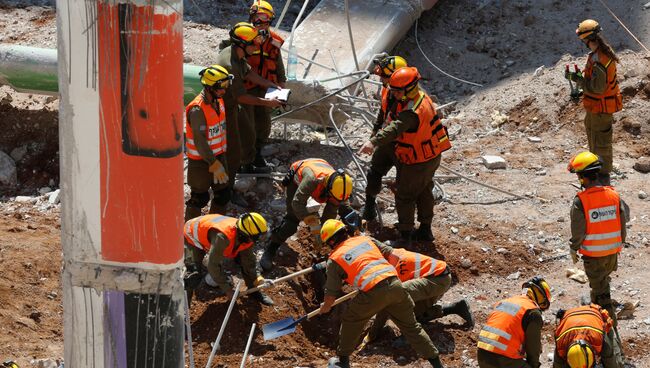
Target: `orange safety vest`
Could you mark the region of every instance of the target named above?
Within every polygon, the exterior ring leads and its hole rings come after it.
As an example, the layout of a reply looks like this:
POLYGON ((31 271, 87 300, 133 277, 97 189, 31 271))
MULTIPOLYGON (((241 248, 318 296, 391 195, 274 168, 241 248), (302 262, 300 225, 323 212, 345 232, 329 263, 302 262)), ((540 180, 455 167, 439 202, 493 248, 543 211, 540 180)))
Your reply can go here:
POLYGON ((316 188, 310 196, 319 203, 325 203, 329 198, 326 188, 327 184, 327 177, 335 171, 333 167, 326 161, 322 159, 309 158, 309 159, 300 160, 293 163, 290 168, 294 173, 294 181, 298 186, 302 182, 303 176, 303 171, 307 168, 311 170, 313 174, 319 182, 316 188))
POLYGON ((382 128, 387 126, 391 121, 395 120, 395 116, 407 106, 407 103, 403 102, 397 101, 393 98, 393 104, 389 107, 389 103, 392 97, 391 97, 389 89, 385 87, 382 87, 381 94, 381 111, 384 117, 382 128), (395 111, 391 111, 391 109, 395 109, 395 111))
POLYGON ((215 111, 213 106, 205 102, 202 92, 193 99, 186 107, 186 121, 185 125, 186 135, 186 154, 189 159, 199 160, 203 159, 199 153, 194 142, 194 133, 189 122, 189 112, 195 106, 199 106, 203 112, 206 120, 207 125, 206 138, 214 156, 225 153, 227 148, 226 129, 226 118, 224 101, 220 97, 218 100, 219 111, 215 111))
POLYGON ((405 107, 413 110, 418 116, 419 120, 419 124, 417 129, 412 131, 408 130, 401 134, 396 140, 395 153, 399 161, 408 165, 430 161, 445 151, 451 148, 451 144, 448 138, 446 129, 442 124, 440 119, 436 112, 435 107, 429 96, 421 91, 419 98, 414 101, 410 101, 405 107))
POLYGON ((590 305, 573 308, 566 311, 555 331, 556 351, 561 358, 566 359, 569 346, 574 342, 578 340, 584 340, 589 343, 594 350, 595 355, 599 356, 602 350, 605 334, 609 332, 612 324, 612 321, 607 312, 597 305, 593 304, 590 305))
POLYGON ((580 248, 579 252, 583 255, 590 257, 603 257, 621 252, 622 246, 620 211, 620 198, 617 192, 611 186, 595 186, 578 193, 578 196, 582 202, 586 223, 586 236, 580 248))
MULTIPOLYGON (((284 39, 278 34, 269 30, 270 35, 259 48, 251 55, 247 56, 247 61, 252 70, 256 71, 261 77, 274 83, 278 83, 277 66, 278 57, 280 53, 280 49, 284 42, 284 39)), ((249 81, 244 81, 244 85, 247 90, 249 90, 257 86, 257 85, 249 81)))
POLYGON ((528 310, 539 309, 538 305, 525 295, 520 295, 503 300, 496 304, 495 309, 488 317, 487 321, 480 331, 478 341, 478 348, 514 359, 523 359, 525 355, 524 347, 525 335, 522 324, 523 317, 528 310))
POLYGON ((371 239, 365 236, 356 236, 348 239, 338 245, 330 255, 329 258, 341 266, 347 275, 346 282, 364 292, 371 290, 375 285, 383 280, 393 276, 397 276, 395 268, 391 266, 371 239))
POLYGON ((394 248, 392 254, 388 257, 388 261, 397 271, 398 276, 402 282, 415 279, 423 278, 432 275, 437 276, 443 273, 447 268, 447 263, 419 253, 408 251, 402 248, 394 248))
POLYGON ((209 230, 214 229, 225 235, 229 241, 229 245, 224 251, 223 256, 227 258, 235 258, 240 252, 253 246, 253 242, 242 243, 238 244, 237 237, 236 218, 215 214, 211 214, 194 218, 186 222, 184 228, 184 235, 185 239, 189 244, 198 248, 206 252, 210 252, 211 244, 208 237, 209 230))
MULTIPOLYGON (((602 94, 591 94, 584 90, 583 104, 586 110, 593 113, 604 113, 611 114, 622 110, 622 97, 617 80, 617 73, 616 62, 601 52, 596 51, 598 59, 597 63, 601 64, 607 70, 607 77, 606 88, 602 94)), ((591 52, 588 57, 586 67, 584 71, 584 79, 591 79, 594 63, 593 58, 594 52, 591 52)))

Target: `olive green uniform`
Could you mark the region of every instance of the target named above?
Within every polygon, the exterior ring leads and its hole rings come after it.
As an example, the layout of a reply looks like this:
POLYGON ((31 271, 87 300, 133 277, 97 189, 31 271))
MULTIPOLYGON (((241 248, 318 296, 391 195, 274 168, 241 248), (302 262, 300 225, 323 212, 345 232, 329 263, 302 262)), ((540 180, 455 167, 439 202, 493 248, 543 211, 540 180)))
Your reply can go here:
MULTIPOLYGON (((381 192, 383 176, 387 175, 391 168, 396 165, 396 159, 393 144, 383 144, 375 149, 371 158, 370 166, 367 175, 366 197, 375 197, 381 192)), ((371 138, 373 138, 385 124, 385 117, 386 113, 380 109, 375 122, 371 138)), ((396 100, 389 94, 388 108, 394 110, 397 105, 396 100)))
MULTIPOLYGON (((612 127, 613 119, 613 114, 603 113, 592 113, 587 111, 585 116, 584 123, 588 144, 589 150, 600 157, 603 162, 601 173, 608 174, 612 171, 613 159, 613 152, 612 141, 613 131, 612 127)), ((593 94, 602 94, 605 90, 607 86, 607 71, 604 67, 598 60, 598 54, 593 52, 592 57, 596 57, 596 62, 593 66, 591 79, 577 80, 580 87, 586 92, 593 94)))
MULTIPOLYGON (((383 312, 387 313, 403 334, 417 353, 424 358, 429 359, 437 357, 439 353, 429 337, 416 320, 413 312, 414 302, 404 288, 398 278, 393 276, 381 281, 368 291, 359 293, 349 304, 347 309, 343 312, 339 334, 339 341, 337 349, 337 355, 346 357, 351 355, 359 344, 361 335, 368 321, 376 314, 383 312)), ((327 263, 326 269, 327 275, 325 294, 336 297, 340 294, 342 283, 347 278, 347 274, 340 265, 330 259, 327 263)), ((380 243, 373 239, 376 244, 380 243)))
MULTIPOLYGON (((430 226, 433 218, 434 197, 432 192, 434 184, 433 177, 441 162, 441 154, 433 159, 426 162, 408 165, 397 162, 397 191, 395 197, 396 209, 398 216, 398 231, 411 231, 414 227, 416 207, 418 214, 418 220, 422 226, 430 226)), ((378 131, 376 135, 369 140, 375 147, 392 146, 392 142, 407 130, 417 130, 419 123, 418 115, 411 109, 401 111, 398 115, 396 120, 391 121, 387 126, 378 131)))
MULTIPOLYGON (((207 124, 205 116, 200 107, 196 106, 189 111, 188 120, 194 136, 194 142, 197 149, 203 160, 196 160, 188 158, 188 164, 187 183, 191 190, 191 197, 186 203, 185 221, 201 215, 201 210, 209 202, 209 190, 211 187, 214 195, 211 204, 209 213, 223 213, 230 197, 227 184, 220 184, 214 183, 213 173, 209 172, 209 168, 216 160, 220 161, 227 171, 227 165, 226 154, 214 155, 208 143, 206 134, 207 130, 207 124)), ((220 111, 216 100, 212 103, 216 111, 220 111)))
MULTIPOLYGON (((584 263, 585 272, 589 280, 590 289, 591 302, 599 305, 606 309, 616 324, 616 318, 615 309, 612 303, 610 287, 611 273, 617 270, 617 264, 618 254, 614 254, 603 257, 592 257, 582 256, 584 263)), ((580 248, 586 236, 586 223, 583 205, 577 194, 573 202, 570 213, 571 221, 571 232, 570 247, 577 252, 580 248)), ((622 242, 625 242, 626 236, 626 224, 629 219, 629 207, 621 198, 620 203, 621 235, 622 242)))
MULTIPOLYGON (((287 213, 284 217, 280 225, 272 230, 271 239, 271 243, 278 244, 282 243, 291 236, 296 233, 299 223, 310 214, 306 207, 308 200, 321 181, 317 180, 310 168, 305 167, 302 172, 302 180, 299 186, 292 178, 286 188, 286 207, 287 213)), ((327 220, 336 218, 337 212, 343 217, 354 210, 350 206, 348 201, 337 202, 333 200, 329 200, 326 204, 321 217, 321 224, 327 220)))
MULTIPOLYGON (((208 254, 208 272, 221 291, 228 293, 232 292, 233 288, 232 282, 230 277, 225 271, 224 262, 227 258, 223 255, 225 250, 230 244, 229 239, 222 233, 212 228, 209 232, 208 237, 211 243, 211 247, 208 254)), ((236 263, 240 265, 243 278, 248 288, 252 288, 256 279, 259 275, 256 268, 256 259, 253 250, 253 246, 238 253, 234 259, 236 263)), ((193 263, 200 269, 205 255, 204 251, 193 246, 189 246, 192 252, 193 263)), ((240 242, 236 238, 235 242, 240 242)))
MULTIPOLYGON (((621 350, 617 340, 614 336, 613 330, 604 335, 602 349, 600 355, 600 362, 603 368, 624 368, 624 363, 621 354, 621 350)), ((570 368, 569 364, 565 360, 561 358, 556 350, 554 355, 553 364, 553 368, 570 368)))
POLYGON ((525 333, 524 348, 526 359, 514 359, 492 352, 478 348, 477 358, 478 364, 480 368, 539 368, 541 365, 539 357, 542 351, 541 335, 541 331, 543 323, 542 315, 540 309, 531 309, 526 312, 522 319, 522 327, 525 333))

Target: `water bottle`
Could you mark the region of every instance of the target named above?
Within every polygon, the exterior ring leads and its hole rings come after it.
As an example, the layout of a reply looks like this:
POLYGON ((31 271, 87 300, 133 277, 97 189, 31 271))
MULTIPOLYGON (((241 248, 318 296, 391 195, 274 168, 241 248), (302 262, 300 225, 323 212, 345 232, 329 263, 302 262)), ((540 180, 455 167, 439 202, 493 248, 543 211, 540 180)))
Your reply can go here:
POLYGON ((296 74, 297 66, 298 62, 297 57, 295 46, 291 45, 289 49, 288 59, 287 66, 287 79, 290 80, 296 80, 296 74))

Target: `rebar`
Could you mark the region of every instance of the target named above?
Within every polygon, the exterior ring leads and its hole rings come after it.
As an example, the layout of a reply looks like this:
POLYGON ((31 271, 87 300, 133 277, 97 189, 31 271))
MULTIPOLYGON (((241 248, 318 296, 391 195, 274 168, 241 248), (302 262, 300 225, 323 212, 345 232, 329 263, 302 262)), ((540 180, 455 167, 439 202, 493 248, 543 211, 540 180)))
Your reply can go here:
POLYGON ((212 350, 207 363, 206 368, 210 368, 212 364, 213 359, 219 347, 219 344, 224 332, 225 332, 225 328, 240 292, 241 281, 238 281, 235 287, 233 295, 228 308, 226 314, 222 323, 217 337, 213 345, 212 350))
POLYGON ((240 368, 244 368, 246 363, 246 360, 255 330, 257 324, 253 323, 251 327, 251 328, 247 342, 245 348, 240 366, 240 368))

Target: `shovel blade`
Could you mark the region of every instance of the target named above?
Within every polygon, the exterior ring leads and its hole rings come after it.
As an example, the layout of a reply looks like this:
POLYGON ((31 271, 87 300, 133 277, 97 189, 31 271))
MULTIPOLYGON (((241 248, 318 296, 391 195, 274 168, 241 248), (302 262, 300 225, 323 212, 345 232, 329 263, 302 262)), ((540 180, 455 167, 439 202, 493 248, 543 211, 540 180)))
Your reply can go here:
POLYGON ((264 340, 269 340, 273 339, 292 333, 296 330, 297 325, 304 320, 306 316, 304 316, 296 320, 291 317, 278 321, 265 325, 262 328, 264 340))

